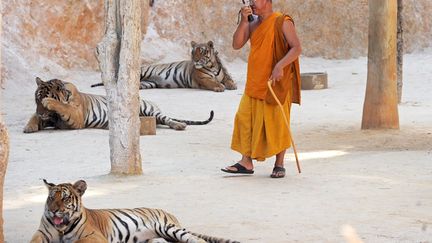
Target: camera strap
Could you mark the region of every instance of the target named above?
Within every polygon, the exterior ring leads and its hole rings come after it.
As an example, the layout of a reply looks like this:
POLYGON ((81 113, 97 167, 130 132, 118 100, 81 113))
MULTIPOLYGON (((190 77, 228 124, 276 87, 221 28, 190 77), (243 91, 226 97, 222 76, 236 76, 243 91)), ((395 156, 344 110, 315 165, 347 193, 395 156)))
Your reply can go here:
POLYGON ((237 16, 237 25, 240 23, 241 11, 240 9, 237 16))

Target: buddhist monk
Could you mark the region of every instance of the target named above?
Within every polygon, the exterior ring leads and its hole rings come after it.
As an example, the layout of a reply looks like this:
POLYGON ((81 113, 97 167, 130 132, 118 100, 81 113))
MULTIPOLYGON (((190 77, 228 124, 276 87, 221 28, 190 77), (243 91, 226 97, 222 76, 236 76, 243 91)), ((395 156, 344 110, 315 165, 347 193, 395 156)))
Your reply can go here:
POLYGON ((272 86, 279 94, 278 96, 283 103, 283 109, 289 120, 290 108, 292 103, 300 103, 300 73, 298 59, 301 52, 301 45, 296 33, 294 23, 290 16, 277 12, 273 12, 272 0, 251 0, 251 6, 245 6, 241 8, 241 20, 233 36, 233 48, 237 50, 241 48, 250 40, 250 50, 247 71, 247 79, 244 93, 242 97, 235 117, 231 148, 242 155, 241 159, 236 164, 220 169, 225 172, 240 174, 254 174, 253 160, 263 161, 267 158, 275 156, 274 168, 271 174, 271 178, 283 178, 285 174, 284 159, 286 149, 291 146, 290 129, 285 123, 281 109, 274 102, 270 102, 267 82, 272 80, 272 86), (252 13, 255 19, 249 23, 248 18, 252 13), (286 89, 281 97, 280 90, 286 89))

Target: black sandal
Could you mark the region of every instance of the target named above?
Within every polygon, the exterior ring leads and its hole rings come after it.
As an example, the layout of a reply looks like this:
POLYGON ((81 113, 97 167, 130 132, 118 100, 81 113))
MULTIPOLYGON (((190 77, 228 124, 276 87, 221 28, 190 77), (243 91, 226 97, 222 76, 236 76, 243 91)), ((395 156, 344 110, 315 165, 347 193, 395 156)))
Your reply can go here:
POLYGON ((233 167, 237 169, 238 170, 231 170, 226 168, 222 168, 221 171, 228 173, 239 174, 252 174, 255 172, 252 170, 247 169, 239 163, 237 163, 228 167, 233 167))
POLYGON ((281 178, 285 177, 285 170, 286 172, 285 168, 276 166, 273 169, 272 174, 269 176, 272 178, 281 178))

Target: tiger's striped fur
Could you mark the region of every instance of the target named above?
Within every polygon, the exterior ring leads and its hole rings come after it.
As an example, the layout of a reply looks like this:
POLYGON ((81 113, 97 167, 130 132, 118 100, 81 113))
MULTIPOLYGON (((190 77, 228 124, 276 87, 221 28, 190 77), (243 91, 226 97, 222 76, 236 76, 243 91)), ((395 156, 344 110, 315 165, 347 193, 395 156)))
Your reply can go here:
POLYGON ((86 182, 82 180, 75 182, 74 184, 66 183, 56 185, 43 180, 49 191, 44 211, 39 228, 34 234, 30 243, 70 243, 74 242, 85 243, 115 243, 120 242, 124 243, 165 242, 204 243, 240 243, 236 241, 192 233, 181 227, 177 219, 171 214, 159 209, 142 208, 128 209, 89 209, 85 208, 82 202, 82 196, 87 188, 86 182))
MULTIPOLYGON (((150 65, 144 65, 141 69, 140 89, 163 88, 194 88, 205 89, 220 92, 224 91, 225 89, 232 90, 237 89, 236 83, 233 80, 223 65, 214 48, 212 40, 207 43, 196 43, 192 40, 191 44, 192 48, 191 55, 191 60, 187 60, 173 63, 150 65)), ((92 85, 92 87, 104 85, 101 83, 92 85)))
MULTIPOLYGON (((53 127, 59 129, 70 129, 97 128, 108 129, 108 114, 107 101, 105 96, 89 94, 79 92, 74 84, 55 79, 45 82, 38 78, 36 80, 38 87, 35 93, 35 101, 37 105, 36 113, 31 118, 24 129, 25 133, 35 132, 48 127, 53 127)), ((197 121, 181 120, 169 117, 163 114, 155 104, 149 101, 144 100, 140 100, 140 116, 155 116, 157 124, 166 125, 173 129, 180 130, 184 130, 187 125, 203 125, 209 123, 213 118, 213 111, 210 112, 210 117, 204 121, 197 121)))

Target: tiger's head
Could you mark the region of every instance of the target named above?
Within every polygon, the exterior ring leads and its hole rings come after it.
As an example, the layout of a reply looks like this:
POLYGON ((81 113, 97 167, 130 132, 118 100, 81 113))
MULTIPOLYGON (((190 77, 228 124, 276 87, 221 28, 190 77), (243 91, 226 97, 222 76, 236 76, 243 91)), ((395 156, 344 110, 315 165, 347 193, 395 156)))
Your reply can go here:
POLYGON ((218 53, 214 50, 214 46, 212 41, 210 41, 206 43, 197 43, 193 41, 191 41, 192 50, 191 53, 193 63, 195 67, 195 68, 199 69, 204 67, 208 68, 212 68, 213 67, 215 62, 216 62, 215 56, 218 53))
POLYGON ((56 185, 48 182, 45 179, 43 180, 49 191, 47 201, 46 200, 44 215, 49 222, 59 231, 63 231, 65 230, 78 219, 80 218, 82 211, 83 207, 81 202, 81 198, 87 188, 86 182, 82 180, 77 181, 73 185, 69 183, 64 183, 56 185))
POLYGON ((41 120, 48 120, 53 119, 56 115, 55 113, 46 109, 42 104, 42 99, 49 97, 64 102, 68 102, 71 93, 65 86, 64 82, 58 79, 53 79, 48 81, 44 81, 38 77, 36 77, 37 88, 35 92, 35 102, 37 106, 36 110, 36 114, 40 117, 41 120))

